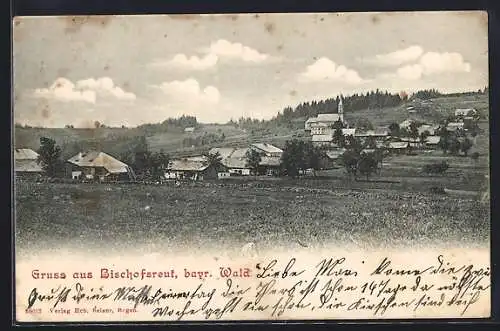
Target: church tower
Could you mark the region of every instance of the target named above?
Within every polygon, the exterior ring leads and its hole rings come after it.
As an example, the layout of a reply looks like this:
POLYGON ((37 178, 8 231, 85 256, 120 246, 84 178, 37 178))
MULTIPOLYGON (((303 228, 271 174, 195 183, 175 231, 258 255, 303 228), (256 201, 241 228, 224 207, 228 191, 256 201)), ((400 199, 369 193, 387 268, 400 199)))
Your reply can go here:
POLYGON ((343 100, 341 96, 338 104, 338 112, 340 120, 340 121, 344 123, 344 117, 343 100))

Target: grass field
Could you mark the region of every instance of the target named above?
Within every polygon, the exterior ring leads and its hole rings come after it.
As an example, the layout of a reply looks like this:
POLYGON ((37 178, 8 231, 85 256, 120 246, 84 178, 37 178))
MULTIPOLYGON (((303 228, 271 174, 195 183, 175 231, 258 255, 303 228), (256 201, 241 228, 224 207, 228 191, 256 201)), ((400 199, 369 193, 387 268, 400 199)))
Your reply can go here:
POLYGON ((241 182, 222 181, 186 184, 180 187, 169 185, 150 186, 135 184, 109 185, 87 184, 51 184, 19 183, 16 187, 16 230, 18 250, 44 248, 57 242, 57 246, 66 245, 78 248, 126 249, 136 245, 145 246, 149 244, 166 248, 200 249, 204 247, 239 247, 251 241, 261 248, 284 247, 319 247, 333 243, 354 245, 365 248, 376 247, 425 246, 458 242, 462 245, 485 244, 489 237, 489 208, 474 198, 432 194, 420 192, 404 192, 400 190, 363 188, 362 190, 344 188, 337 182, 336 186, 327 181, 299 180, 269 180, 241 182))

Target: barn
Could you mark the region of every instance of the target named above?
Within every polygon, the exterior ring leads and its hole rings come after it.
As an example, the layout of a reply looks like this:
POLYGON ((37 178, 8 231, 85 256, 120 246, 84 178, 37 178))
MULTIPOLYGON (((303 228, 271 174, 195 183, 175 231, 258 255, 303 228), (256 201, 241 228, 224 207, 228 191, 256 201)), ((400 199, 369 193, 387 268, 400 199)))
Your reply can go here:
POLYGON ((73 179, 94 180, 102 181, 125 180, 135 180, 135 173, 131 167, 108 154, 98 151, 91 151, 87 152, 81 152, 66 161, 66 176, 73 179))
POLYGON ((41 166, 38 162, 38 153, 37 153, 31 149, 21 148, 15 148, 14 151, 14 168, 16 177, 23 178, 36 178, 42 176, 44 172, 41 166))
POLYGON ((167 177, 176 179, 181 180, 195 180, 214 179, 218 179, 218 171, 215 166, 211 165, 204 159, 193 157, 195 158, 185 158, 173 160, 169 163, 167 177))

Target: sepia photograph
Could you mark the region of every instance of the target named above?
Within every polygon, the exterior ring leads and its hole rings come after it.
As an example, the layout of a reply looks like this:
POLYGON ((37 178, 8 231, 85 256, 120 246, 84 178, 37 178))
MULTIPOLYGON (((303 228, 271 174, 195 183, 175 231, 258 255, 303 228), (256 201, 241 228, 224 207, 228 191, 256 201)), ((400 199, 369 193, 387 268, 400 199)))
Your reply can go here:
POLYGON ((408 264, 424 250, 453 251, 452 257, 478 250, 489 268, 490 231, 488 17, 485 12, 442 12, 435 12, 91 16, 14 17, 13 23, 13 166, 15 205, 14 215, 16 262, 34 261, 27 275, 17 275, 15 279, 59 278, 62 273, 44 270, 41 260, 61 268, 79 254, 87 254, 112 279, 114 265, 104 265, 104 256, 147 255, 161 254, 197 256, 207 252, 254 258, 266 252, 318 252, 335 246, 351 252, 405 251, 408 264))

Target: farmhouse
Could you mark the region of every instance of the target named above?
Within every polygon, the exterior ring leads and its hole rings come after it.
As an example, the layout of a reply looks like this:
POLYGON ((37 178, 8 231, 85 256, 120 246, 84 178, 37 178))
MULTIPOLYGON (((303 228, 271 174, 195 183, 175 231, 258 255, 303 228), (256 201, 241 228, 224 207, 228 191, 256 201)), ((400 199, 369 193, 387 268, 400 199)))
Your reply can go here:
POLYGON ((186 127, 184 130, 185 133, 193 133, 195 130, 195 128, 193 127, 186 127))
POLYGON ((66 161, 66 176, 75 179, 84 179, 104 181, 113 180, 122 180, 135 179, 135 173, 131 167, 106 153, 97 151, 91 151, 87 152, 81 152, 66 161))
POLYGON ((42 175, 43 171, 42 167, 38 164, 37 160, 39 155, 31 149, 17 148, 14 151, 14 168, 16 177, 37 177, 42 175))
POLYGON ((436 136, 432 135, 434 136, 429 136, 426 138, 425 145, 427 147, 433 148, 437 147, 440 141, 441 137, 440 136, 436 136))
POLYGON ((216 179, 218 178, 218 169, 214 165, 210 165, 203 156, 198 157, 184 158, 171 161, 167 169, 168 169, 166 176, 168 178, 172 178, 181 180, 186 179, 193 180, 216 179))
POLYGON ((474 109, 472 108, 469 108, 465 109, 456 109, 455 112, 455 117, 465 117, 469 116, 471 117, 476 115, 477 113, 478 112, 474 109))
POLYGON ((264 143, 254 143, 249 147, 259 153, 261 156, 272 157, 281 157, 281 156, 283 152, 284 151, 277 147, 270 144, 264 143))
POLYGON ((434 125, 432 125, 424 124, 418 127, 418 131, 419 135, 420 135, 425 132, 427 132, 431 135, 434 135, 439 127, 440 126, 434 125))
POLYGON ((390 153, 395 154, 404 154, 409 152, 410 150, 410 146, 409 142, 390 142, 388 148, 390 153))
POLYGON ((414 120, 408 119, 404 121, 399 124, 399 127, 403 129, 403 128, 407 130, 409 129, 411 124, 414 123, 414 120))
POLYGON ((449 131, 454 132, 458 130, 463 130, 464 128, 464 123, 462 122, 451 122, 450 124, 449 122, 446 128, 449 131))

